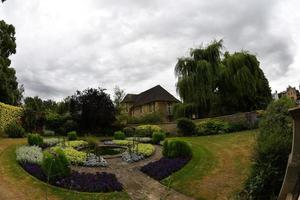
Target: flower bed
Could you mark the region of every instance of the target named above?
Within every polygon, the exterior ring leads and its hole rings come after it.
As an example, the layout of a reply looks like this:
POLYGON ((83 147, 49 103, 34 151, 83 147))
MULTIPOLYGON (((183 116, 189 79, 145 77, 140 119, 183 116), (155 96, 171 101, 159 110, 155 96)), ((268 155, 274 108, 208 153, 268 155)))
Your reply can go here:
POLYGON ((106 192, 121 191, 123 188, 121 183, 119 182, 114 174, 107 173, 105 172, 93 174, 89 173, 86 173, 72 172, 71 175, 55 182, 54 185, 61 187, 78 191, 87 192, 106 192))
MULTIPOLYGON (((110 173, 98 173, 94 174, 88 173, 80 173, 75 171, 71 171, 73 172, 67 177, 52 181, 50 184, 68 189, 73 190, 84 192, 106 192, 121 191, 123 188, 122 184, 118 181, 115 175, 110 173)), ((33 176, 45 182, 47 179, 46 175, 43 172, 40 166, 36 164, 26 163, 22 164, 23 169, 33 176)))
POLYGON ((169 176, 173 173, 179 170, 186 164, 189 162, 190 158, 172 158, 174 159, 164 157, 159 160, 154 162, 152 162, 142 167, 141 170, 144 173, 157 180, 161 180, 169 176))
POLYGON ((43 157, 42 150, 40 147, 34 146, 20 146, 16 151, 16 158, 19 163, 26 163, 37 164, 41 164, 42 162, 43 157))
POLYGON ((49 147, 55 146, 56 145, 61 142, 62 142, 62 139, 58 138, 44 138, 43 141, 43 146, 44 148, 49 147))

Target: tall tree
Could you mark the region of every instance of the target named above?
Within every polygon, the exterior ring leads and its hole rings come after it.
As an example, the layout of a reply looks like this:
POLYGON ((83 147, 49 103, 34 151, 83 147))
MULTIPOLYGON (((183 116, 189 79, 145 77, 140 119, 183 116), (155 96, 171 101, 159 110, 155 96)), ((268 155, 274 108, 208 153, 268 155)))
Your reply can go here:
POLYGON ((71 97, 70 102, 70 111, 74 120, 76 120, 81 132, 90 133, 94 133, 99 131, 103 131, 105 129, 110 127, 115 120, 115 111, 113 103, 111 100, 109 95, 105 93, 105 89, 100 88, 96 89, 91 88, 83 91, 84 92, 78 91, 71 97))
POLYGON ((210 110, 212 102, 216 99, 216 93, 221 59, 222 40, 218 41, 215 41, 211 44, 205 48, 201 47, 198 49, 192 49, 190 53, 190 57, 179 58, 175 68, 175 73, 178 78, 176 86, 179 94, 184 103, 191 103, 196 105, 201 113, 208 114, 210 110))
POLYGON ((178 79, 176 86, 179 94, 185 104, 193 105, 196 109, 198 116, 213 114, 226 114, 241 111, 248 111, 256 109, 262 109, 266 107, 271 100, 271 92, 268 81, 260 67, 260 64, 255 55, 250 54, 247 52, 237 52, 233 54, 226 52, 223 56, 222 49, 222 40, 218 41, 214 41, 206 47, 201 47, 197 49, 192 49, 189 57, 179 58, 175 68, 175 73, 178 79))
POLYGON ((118 86, 117 85, 114 89, 114 99, 113 101, 115 106, 116 112, 116 114, 120 114, 122 109, 121 106, 121 102, 125 96, 125 93, 123 89, 122 89, 118 86))
POLYGON ((15 73, 16 73, 14 69, 10 67, 11 62, 9 58, 9 56, 16 53, 15 33, 15 29, 13 25, 6 24, 2 19, 0 22, 0 84, 0 101, 9 104, 15 105, 19 104, 22 97, 22 93, 23 89, 19 89, 17 79, 15 73))

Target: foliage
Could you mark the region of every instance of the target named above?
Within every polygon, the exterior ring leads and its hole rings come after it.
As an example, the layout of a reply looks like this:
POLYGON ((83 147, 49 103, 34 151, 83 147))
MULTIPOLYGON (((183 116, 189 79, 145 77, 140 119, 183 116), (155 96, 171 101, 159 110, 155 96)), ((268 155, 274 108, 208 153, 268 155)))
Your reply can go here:
POLYGON ((49 112, 46 112, 46 117, 45 122, 46 128, 52 130, 57 134, 63 134, 67 133, 64 131, 70 131, 75 129, 73 128, 77 128, 71 123, 75 123, 71 120, 68 120, 70 117, 66 115, 62 115, 56 112, 51 111, 47 111, 49 112), (69 130, 65 130, 65 126, 69 126, 68 127, 69 130), (73 129, 70 130, 69 127, 73 129))
POLYGON ((71 188, 74 190, 84 192, 105 192, 122 191, 123 188, 121 183, 119 182, 114 174, 112 174, 104 172, 101 173, 97 172, 96 174, 88 173, 81 173, 73 171, 71 175, 60 180, 56 182, 55 181, 55 185, 60 187, 67 188, 67 189, 71 188))
POLYGON ((91 153, 87 155, 87 158, 85 162, 84 161, 84 166, 91 167, 107 167, 108 165, 107 161, 102 157, 100 156, 96 156, 95 154, 91 153))
POLYGON ((153 112, 153 113, 146 114, 142 116, 138 117, 128 117, 127 122, 127 123, 132 124, 155 124, 160 123, 162 122, 162 118, 161 114, 157 112, 153 112))
POLYGON ((257 145, 254 165, 253 165, 251 174, 246 183, 246 195, 248 199, 275 199, 279 192, 282 184, 288 159, 292 144, 292 119, 289 114, 288 109, 294 106, 294 102, 287 98, 282 98, 273 102, 269 105, 263 118, 260 124, 260 133, 257 139, 257 145))
POLYGON ((121 145, 124 146, 132 144, 132 142, 128 140, 113 140, 112 142, 117 145, 121 145))
POLYGON ((4 134, 4 131, 7 125, 13 122, 17 122, 20 120, 23 110, 21 107, 17 107, 5 104, 0 102, 0 137, 3 132, 4 134))
POLYGON ((152 136, 152 141, 154 144, 158 144, 165 139, 166 135, 163 131, 159 132, 154 132, 152 136))
POLYGON ((146 157, 148 157, 152 155, 155 151, 155 147, 151 144, 147 144, 139 143, 138 146, 137 144, 133 150, 139 154, 141 154, 146 157))
POLYGON ((141 125, 137 127, 136 128, 136 133, 138 136, 151 137, 153 136, 151 135, 155 132, 157 132, 161 131, 161 128, 159 126, 155 125, 141 125))
POLYGON ((71 170, 70 171, 69 163, 64 153, 61 149, 56 149, 54 153, 51 153, 47 151, 46 150, 43 154, 42 169, 44 173, 50 181, 54 181, 60 178, 61 178, 65 177, 69 175, 71 170))
POLYGON ((39 179, 40 180, 45 181, 47 180, 46 176, 41 168, 42 167, 38 164, 34 164, 26 162, 25 163, 21 163, 22 166, 24 170, 33 176, 39 179))
MULTIPOLYGON (((191 50, 190 57, 179 58, 175 67, 175 73, 178 79, 176 85, 179 95, 185 104, 192 104, 195 111, 198 116, 205 116, 215 114, 224 114, 242 111, 247 111, 257 109, 264 109, 271 100, 271 92, 268 81, 260 67, 256 56, 246 52, 237 52, 233 54, 226 52, 222 58, 222 50, 223 47, 222 40, 218 41, 214 41, 206 47, 202 47, 191 50)), ((179 116, 184 116, 181 111, 179 116)))
POLYGON ((121 102, 125 96, 125 94, 124 90, 120 89, 119 85, 118 87, 117 85, 114 89, 114 98, 113 102, 115 107, 116 113, 119 114, 121 113, 123 108, 122 107, 121 102))
POLYGON ((132 141, 132 140, 143 143, 148 143, 152 142, 152 138, 148 137, 129 137, 125 139, 131 141, 132 141))
POLYGON ((125 132, 126 137, 130 137, 134 136, 135 132, 135 129, 132 127, 125 127, 123 130, 124 134, 125 132))
POLYGON ((62 142, 62 139, 58 138, 43 138, 43 147, 51 147, 56 145, 61 142, 62 142))
POLYGON ((19 163, 24 164, 26 163, 35 164, 41 165, 43 157, 42 149, 40 147, 34 146, 22 146, 18 148, 17 147, 16 154, 16 159, 19 163))
POLYGON ((184 135, 184 136, 188 136, 193 135, 196 133, 196 127, 195 123, 191 120, 187 118, 181 118, 177 120, 177 127, 180 133, 184 135))
POLYGON ((69 141, 77 140, 77 135, 76 131, 70 131, 72 132, 68 132, 67 135, 69 141))
POLYGON ((114 139, 117 140, 124 140, 126 137, 124 133, 125 132, 119 131, 118 131, 114 133, 114 139))
POLYGON ((172 113, 175 119, 182 118, 192 118, 194 114, 198 113, 197 112, 197 106, 196 106, 192 103, 177 103, 172 106, 172 113))
POLYGON ((15 69, 14 70, 11 66, 10 68, 11 61, 8 57, 16 53, 16 45, 15 30, 14 26, 10 24, 6 24, 4 20, 0 20, 0 84, 0 102, 1 102, 12 105, 16 105, 20 104, 20 99, 21 101, 23 91, 23 87, 19 88, 18 85, 15 69))
POLYGON ((197 125, 197 134, 200 135, 210 135, 223 134, 229 132, 230 129, 229 124, 229 123, 224 121, 213 119, 209 119, 211 120, 208 120, 201 122, 197 125))
POLYGON ((43 138, 38 134, 28 134, 27 139, 29 145, 32 146, 42 146, 43 144, 43 138))
POLYGON ((79 130, 83 132, 90 132, 88 133, 96 132, 100 132, 106 128, 110 128, 115 120, 115 111, 114 106, 111 100, 109 95, 104 92, 105 90, 100 88, 96 89, 90 88, 92 89, 87 89, 82 92, 78 91, 71 97, 70 102, 70 111, 73 119, 77 122, 79 130))
POLYGON ((8 134, 8 137, 13 138, 19 138, 24 137, 25 133, 25 131, 23 127, 18 123, 14 122, 13 122, 6 126, 6 127, 4 131, 7 136, 8 134))
POLYGON ((67 141, 63 144, 59 143, 59 145, 57 146, 64 147, 71 147, 76 149, 80 149, 88 146, 88 142, 86 141, 80 140, 77 140, 73 141, 67 141))
POLYGON ((179 140, 172 140, 170 141, 165 141, 163 145, 163 154, 164 156, 169 158, 184 157, 191 157, 192 155, 192 151, 191 147, 187 142, 179 140))
POLYGON ((160 181, 161 180, 169 176, 175 172, 179 170, 190 161, 190 158, 181 158, 183 157, 177 158, 166 158, 164 157, 159 160, 154 162, 150 162, 149 164, 145 165, 141 168, 141 171, 153 178, 160 181))
POLYGON ((98 143, 97 139, 93 137, 88 137, 84 139, 86 140, 84 141, 88 142, 88 147, 91 149, 95 149, 97 147, 98 143))
POLYGON ((61 150, 64 152, 64 153, 69 162, 74 165, 80 165, 84 164, 85 160, 86 162, 87 157, 87 153, 75 150, 75 149, 71 147, 68 147, 61 150))

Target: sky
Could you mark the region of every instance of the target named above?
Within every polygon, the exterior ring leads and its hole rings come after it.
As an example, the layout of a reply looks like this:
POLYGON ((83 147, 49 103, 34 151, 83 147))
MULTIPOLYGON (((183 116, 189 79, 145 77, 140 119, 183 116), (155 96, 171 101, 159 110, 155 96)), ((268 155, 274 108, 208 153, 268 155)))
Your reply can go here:
POLYGON ((224 51, 232 52, 246 50, 257 56, 273 91, 282 91, 289 85, 299 88, 300 78, 300 14, 298 10, 300 4, 299 0, 212 0, 208 1, 188 0, 79 0, 7 0, 4 4, 0 4, 0 18, 15 26, 16 30, 17 53, 11 57, 12 65, 16 70, 19 83, 25 86, 25 96, 39 96, 44 99, 51 99, 60 100, 75 93, 75 91, 93 87, 101 87, 107 89, 108 93, 113 94, 113 88, 117 85, 127 93, 139 93, 154 86, 159 84, 176 96, 176 78, 174 74, 174 67, 179 57, 188 56, 191 48, 196 48, 207 44, 214 40, 224 39, 224 51))

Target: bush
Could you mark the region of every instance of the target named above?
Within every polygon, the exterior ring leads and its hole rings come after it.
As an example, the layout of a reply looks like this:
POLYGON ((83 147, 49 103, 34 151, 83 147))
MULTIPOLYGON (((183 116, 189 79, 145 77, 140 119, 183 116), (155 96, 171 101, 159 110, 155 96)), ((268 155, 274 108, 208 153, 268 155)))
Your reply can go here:
POLYGON ((62 142, 62 139, 58 138, 46 138, 44 139, 43 140, 43 147, 51 147, 56 145, 61 142, 62 142))
POLYGON ((81 140, 78 140, 74 141, 67 141, 64 143, 58 143, 60 144, 56 146, 63 147, 71 147, 76 149, 80 149, 84 148, 88 146, 88 142, 86 141, 81 140))
POLYGON ((152 136, 152 141, 154 144, 158 144, 165 139, 166 135, 165 133, 161 131, 162 132, 154 132, 152 136))
MULTIPOLYGON (((197 134, 200 135, 214 135, 221 134, 225 133, 230 132, 230 127, 228 122, 226 122, 219 120, 214 119, 210 119, 199 123, 197 127, 197 134)), ((232 129, 234 128, 232 125, 232 129)))
POLYGON ((118 131, 114 133, 114 139, 117 140, 123 140, 127 137, 125 135, 122 131, 118 131))
POLYGON ((125 127, 123 130, 124 134, 125 132, 126 137, 130 137, 134 136, 135 132, 135 129, 132 127, 125 127))
POLYGON ((141 125, 136 128, 136 132, 138 136, 147 137, 152 137, 152 135, 154 132, 158 132, 163 130, 158 126, 156 125, 141 125))
POLYGON ((53 153, 52 153, 45 151, 43 155, 42 168, 42 169, 44 173, 49 179, 50 181, 54 181, 60 178, 61 178, 65 177, 69 175, 71 171, 69 165, 69 163, 64 153, 61 149, 55 149, 57 150, 53 153))
POLYGON ((68 132, 67 135, 69 141, 76 140, 77 139, 77 135, 76 131, 70 131, 72 132, 68 132))
POLYGON ((0 102, 0 136, 4 133, 7 126, 12 123, 20 121, 22 113, 23 113, 23 109, 20 107, 13 106, 5 104, 0 102))
POLYGON ((191 120, 186 118, 181 118, 177 120, 177 127, 179 130, 179 132, 185 136, 187 136, 194 135, 196 132, 196 127, 195 123, 191 120))
POLYGON ((156 112, 148 114, 147 114, 140 117, 128 117, 127 119, 127 123, 132 124, 154 124, 161 123, 162 121, 162 119, 161 114, 160 114, 156 112))
POLYGON ((87 142, 90 149, 95 149, 97 147, 98 143, 97 139, 93 137, 88 137, 84 140, 87 142))
POLYGON ((68 147, 66 148, 61 150, 64 152, 64 153, 69 162, 75 165, 81 165, 86 161, 87 157, 87 153, 75 150, 74 148, 68 147))
POLYGON ((143 155, 143 156, 147 157, 151 156, 154 152, 155 151, 155 147, 151 144, 145 144, 139 143, 139 144, 135 146, 134 151, 135 151, 139 154, 143 155))
POLYGON ((28 144, 31 146, 42 146, 43 144, 43 138, 38 134, 29 134, 27 137, 28 144))
POLYGON ((28 163, 41 165, 43 157, 42 149, 40 147, 34 146, 22 146, 18 148, 17 147, 16 154, 16 159, 19 163, 23 164, 28 163))
POLYGON ((284 177, 288 159, 291 150, 292 142, 292 119, 289 114, 288 109, 294 106, 294 102, 287 98, 282 98, 273 102, 269 105, 263 118, 260 124, 260 133, 258 136, 254 164, 251 171, 251 175, 246 182, 245 192, 242 195, 249 199, 276 199, 276 197, 279 193, 284 177))
POLYGON ((152 142, 152 138, 148 137, 129 137, 125 139, 131 141, 133 140, 136 141, 140 143, 148 143, 152 142))
POLYGON ((9 135, 8 136, 8 137, 13 138, 20 138, 24 137, 25 133, 25 131, 23 127, 18 123, 14 122, 10 123, 5 129, 5 134, 9 135))
POLYGON ((173 140, 169 141, 165 141, 163 145, 163 156, 170 158, 183 157, 191 157, 192 155, 192 151, 190 146, 187 142, 178 140, 173 140))

